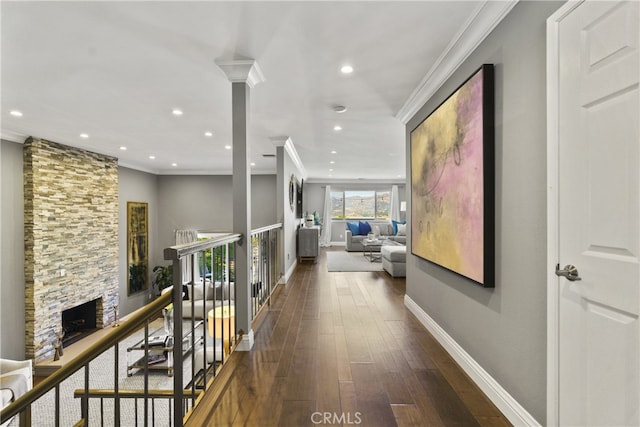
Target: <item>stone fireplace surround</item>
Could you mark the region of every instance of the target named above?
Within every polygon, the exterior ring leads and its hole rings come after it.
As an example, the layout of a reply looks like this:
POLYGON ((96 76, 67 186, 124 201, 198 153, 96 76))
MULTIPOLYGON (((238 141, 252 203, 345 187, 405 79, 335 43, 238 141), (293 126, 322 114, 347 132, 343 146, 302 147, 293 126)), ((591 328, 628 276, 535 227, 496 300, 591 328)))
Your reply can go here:
POLYGON ((118 277, 118 167, 116 158, 30 137, 24 145, 25 249, 25 285, 26 357, 41 361, 53 356, 56 339, 62 328, 62 311, 96 299, 96 328, 102 328, 114 322, 114 308, 118 303, 119 294, 118 277))

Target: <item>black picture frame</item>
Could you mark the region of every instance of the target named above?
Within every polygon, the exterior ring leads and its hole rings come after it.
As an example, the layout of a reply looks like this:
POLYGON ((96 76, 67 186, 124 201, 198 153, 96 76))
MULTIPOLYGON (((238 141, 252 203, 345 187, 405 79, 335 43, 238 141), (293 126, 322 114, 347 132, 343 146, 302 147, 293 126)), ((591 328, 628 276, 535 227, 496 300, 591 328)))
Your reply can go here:
POLYGON ((484 287, 495 287, 495 81, 493 64, 483 64, 419 124, 410 133, 411 178, 411 253, 419 257, 462 276, 484 287))

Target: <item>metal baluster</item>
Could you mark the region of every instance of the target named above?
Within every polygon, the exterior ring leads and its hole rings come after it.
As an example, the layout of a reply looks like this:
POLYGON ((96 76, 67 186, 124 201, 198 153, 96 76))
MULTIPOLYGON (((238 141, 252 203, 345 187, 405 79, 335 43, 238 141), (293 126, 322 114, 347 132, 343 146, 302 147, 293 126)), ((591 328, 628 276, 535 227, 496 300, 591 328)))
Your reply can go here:
POLYGON ((148 341, 149 333, 149 320, 146 320, 145 325, 145 336, 144 341, 145 353, 144 368, 144 381, 143 385, 144 395, 143 401, 144 409, 144 426, 146 427, 148 423, 148 402, 149 386, 148 382, 149 378, 149 345, 148 341))
POLYGON ((89 426, 90 423, 89 418, 89 375, 90 370, 89 367, 89 363, 85 364, 85 368, 84 377, 85 375, 84 394, 83 399, 85 403, 84 406, 84 412, 82 415, 85 421, 85 426, 89 426))
POLYGON ((55 387, 55 427, 59 427, 60 423, 60 388, 58 383, 55 387))
POLYGON ((115 427, 120 427, 120 409, 119 386, 118 382, 119 374, 119 342, 117 342, 114 347, 114 358, 115 362, 114 367, 114 423, 115 427))
POLYGON ((135 427, 139 426, 138 425, 138 398, 134 398, 134 408, 135 416, 134 414, 135 422, 135 427))
POLYGON ((104 398, 101 397, 100 400, 100 411, 101 427, 104 427, 104 398))

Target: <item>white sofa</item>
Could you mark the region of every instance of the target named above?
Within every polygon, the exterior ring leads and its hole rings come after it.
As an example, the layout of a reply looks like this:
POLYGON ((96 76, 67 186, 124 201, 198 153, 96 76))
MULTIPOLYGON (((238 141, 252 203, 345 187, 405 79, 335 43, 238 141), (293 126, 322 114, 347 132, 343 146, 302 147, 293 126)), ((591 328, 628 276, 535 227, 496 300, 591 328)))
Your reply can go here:
POLYGON ((383 269, 393 277, 406 277, 406 246, 398 245, 383 245, 381 248, 381 257, 383 269))
MULTIPOLYGON (((5 359, 0 359, 0 379, 8 380, 8 377, 17 376, 24 379, 24 381, 18 380, 19 383, 16 392, 20 393, 19 388, 24 392, 32 389, 33 383, 32 361, 30 360, 17 361, 5 359)), ((14 391, 8 388, 0 388, 1 409, 3 409, 19 396, 14 396, 14 391)), ((3 424, 2 427, 6 426, 12 421, 10 420, 3 424)), ((2 387, 6 387, 8 385, 3 381, 2 387)))
MULTIPOLYGON (((393 232, 392 224, 386 221, 369 221, 373 233, 377 236, 381 236, 389 240, 394 241, 403 245, 406 245, 406 235, 394 235, 393 232)), ((345 249, 350 252, 355 251, 361 252, 365 249, 362 244, 362 240, 366 239, 367 235, 354 235, 348 227, 347 228, 345 234, 345 249)))
MULTIPOLYGON (((192 285, 190 284, 184 285, 188 294, 188 298, 183 300, 182 306, 183 318, 188 318, 203 319, 211 309, 222 304, 222 301, 235 299, 233 282, 230 287, 228 283, 223 284, 217 281, 214 286, 208 280, 206 285, 199 283, 192 285)), ((169 287, 162 290, 162 293, 171 291, 173 287, 169 287)))

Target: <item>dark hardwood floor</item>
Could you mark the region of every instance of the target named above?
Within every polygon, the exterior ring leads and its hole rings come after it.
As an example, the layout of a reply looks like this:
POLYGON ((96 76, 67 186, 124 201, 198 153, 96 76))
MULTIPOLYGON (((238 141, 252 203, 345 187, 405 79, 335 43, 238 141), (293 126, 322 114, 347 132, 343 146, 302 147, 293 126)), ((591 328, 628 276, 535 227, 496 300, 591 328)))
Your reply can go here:
MULTIPOLYGON (((307 261, 300 264, 286 286, 282 286, 256 332, 254 349, 250 352, 236 353, 219 378, 225 385, 214 398, 204 399, 201 408, 188 425, 231 426, 288 426, 340 425, 385 426, 506 426, 510 424, 426 330, 404 306, 405 279, 392 279, 386 272, 327 273, 325 248, 316 264, 307 261)), ((327 250, 345 250, 340 247, 327 250)))

